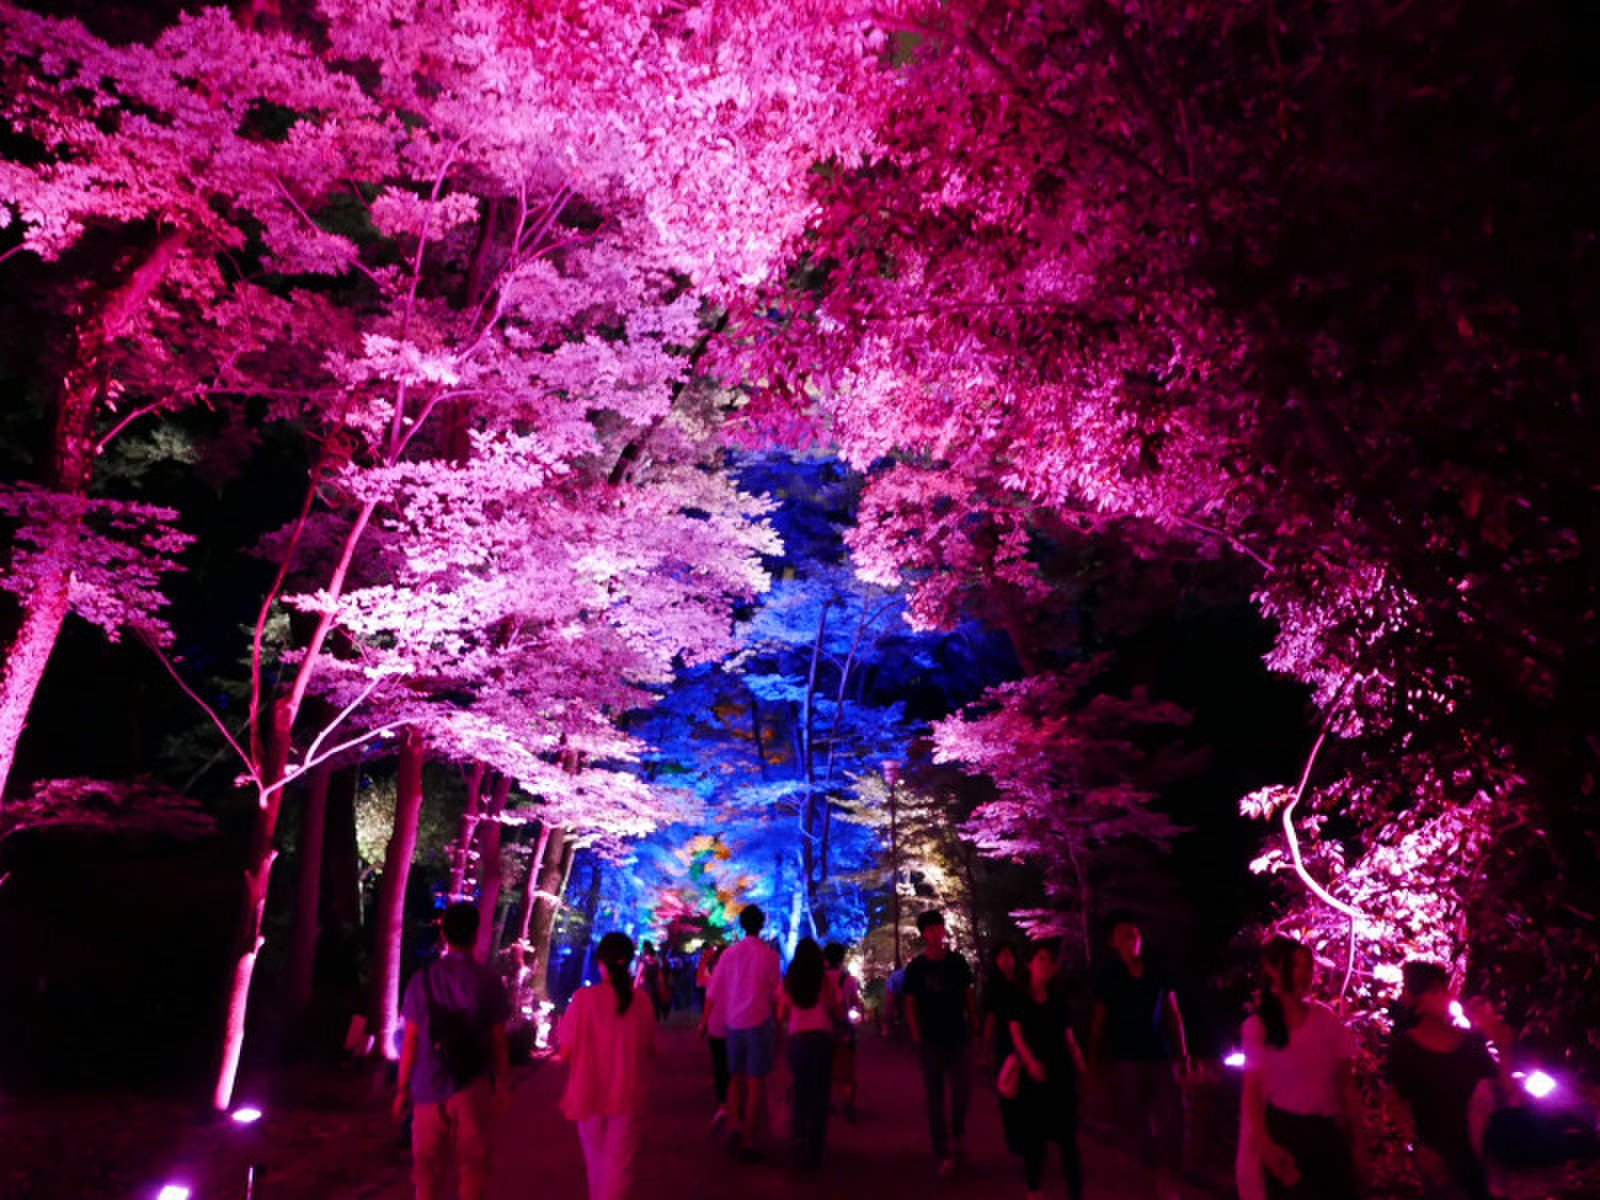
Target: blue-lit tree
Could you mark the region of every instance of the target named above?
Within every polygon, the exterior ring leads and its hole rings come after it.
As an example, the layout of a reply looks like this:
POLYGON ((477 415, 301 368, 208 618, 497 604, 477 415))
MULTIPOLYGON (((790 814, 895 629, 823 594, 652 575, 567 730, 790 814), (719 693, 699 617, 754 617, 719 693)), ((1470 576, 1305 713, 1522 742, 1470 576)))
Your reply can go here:
POLYGON ((787 946, 804 934, 853 941, 866 935, 874 909, 871 898, 887 884, 879 823, 869 818, 883 791, 859 781, 880 779, 883 762, 911 758, 929 720, 946 714, 994 680, 995 640, 970 625, 952 633, 916 634, 908 628, 902 594, 863 582, 852 572, 842 536, 855 504, 855 480, 831 459, 769 457, 743 463, 740 483, 779 502, 773 520, 784 540, 785 557, 770 564, 776 581, 770 592, 742 615, 740 653, 722 663, 682 671, 660 703, 631 729, 655 747, 644 766, 655 785, 679 787, 697 798, 703 815, 699 824, 673 825, 639 844, 629 865, 629 883, 616 885, 619 920, 665 934, 674 920, 689 929, 697 918, 710 938, 719 936, 715 910, 735 899, 762 903, 787 946), (728 854, 727 878, 697 901, 687 868, 712 832, 728 854))

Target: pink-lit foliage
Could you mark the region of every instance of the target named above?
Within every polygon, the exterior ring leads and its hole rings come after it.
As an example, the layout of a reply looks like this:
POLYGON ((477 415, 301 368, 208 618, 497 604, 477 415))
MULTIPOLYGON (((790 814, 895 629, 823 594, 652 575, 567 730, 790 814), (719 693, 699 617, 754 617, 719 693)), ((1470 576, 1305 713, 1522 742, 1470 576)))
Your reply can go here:
POLYGON ((214 832, 215 822, 198 802, 149 779, 113 780, 86 778, 65 778, 48 780, 8 806, 0 833, 0 841, 28 830, 66 830, 114 833, 119 836, 158 835, 164 837, 197 838, 214 832))
POLYGON ((592 837, 636 834, 665 815, 660 799, 633 778, 603 768, 637 751, 614 723, 680 657, 697 661, 726 647, 729 599, 764 586, 757 554, 775 549, 756 503, 722 476, 715 444, 724 398, 690 378, 707 302, 757 278, 810 211, 805 177, 820 157, 857 155, 869 133, 851 100, 874 86, 878 48, 861 6, 843 1, 758 10, 735 4, 556 6, 327 0, 307 35, 249 30, 218 10, 183 20, 152 46, 108 47, 75 25, 8 9, 8 76, 25 81, 9 113, 46 148, 39 163, 3 165, 0 196, 27 252, 57 256, 88 226, 158 230, 169 257, 123 330, 128 359, 106 362, 141 381, 151 413, 197 395, 267 394, 318 446, 303 518, 268 544, 283 567, 255 628, 249 729, 233 741, 261 798, 217 1104, 226 1104, 241 1041, 283 786, 315 759, 401 726, 449 756, 480 760, 516 777, 553 816, 592 837), (310 692, 327 691, 339 718, 315 731, 295 728, 310 692), (275 641, 283 603, 310 616, 290 642, 275 641), (267 682, 272 657, 286 670, 279 692, 267 682))
POLYGON ((1472 967, 1537 1021, 1592 1029, 1597 910, 1595 691, 1593 420, 1594 226, 1596 107, 1571 47, 1587 38, 1552 11, 1533 19, 1509 6, 1324 6, 1298 2, 1132 3, 1084 0, 1034 6, 967 0, 919 6, 906 20, 920 28, 872 165, 818 180, 824 213, 788 287, 740 310, 733 344, 765 406, 789 419, 827 423, 852 462, 872 471, 855 551, 876 578, 912 581, 923 620, 947 620, 971 592, 972 564, 991 564, 1021 598, 1036 586, 1029 540, 1061 523, 1092 529, 1121 516, 1236 553, 1259 569, 1258 605, 1279 629, 1270 664, 1305 683, 1331 735, 1302 805, 1311 873, 1380 923, 1366 932, 1375 960, 1423 948, 1472 967), (1384 883, 1397 863, 1415 887, 1409 900, 1384 883), (1322 843, 1319 816, 1341 818, 1337 846, 1322 843))
POLYGON ((166 509, 95 495, 98 461, 117 437, 185 404, 236 402, 239 392, 274 391, 325 311, 305 294, 272 292, 241 276, 242 259, 262 255, 285 272, 322 269, 327 259, 283 181, 308 175, 303 137, 331 116, 363 103, 351 80, 308 69, 287 39, 251 37, 218 11, 183 20, 152 46, 105 44, 75 22, 55 21, 8 4, 1 6, 3 111, 19 153, 0 163, 0 223, 10 244, 0 261, 25 254, 45 263, 17 286, 66 296, 62 318, 41 358, 39 393, 49 413, 52 439, 34 487, 9 487, 6 508, 21 528, 7 573, 22 609, 21 628, 7 648, 0 699, 0 788, 4 784, 24 718, 64 617, 76 612, 113 633, 129 627, 160 638, 160 584, 182 542, 166 509), (313 114, 296 138, 269 140, 256 125, 269 102, 313 114))
POLYGON ((1106 659, 1099 656, 1061 670, 1037 674, 990 689, 974 709, 939 722, 933 734, 934 759, 993 777, 1000 795, 977 806, 965 830, 985 854, 1041 864, 1048 904, 1013 914, 1030 935, 1073 938, 1088 955, 1091 919, 1105 904, 1095 866, 1098 849, 1130 840, 1165 850, 1181 829, 1150 804, 1164 786, 1192 771, 1194 762, 1175 744, 1174 731, 1188 723, 1188 714, 1176 705, 1154 701, 1139 686, 1123 697, 1105 689, 1106 659))

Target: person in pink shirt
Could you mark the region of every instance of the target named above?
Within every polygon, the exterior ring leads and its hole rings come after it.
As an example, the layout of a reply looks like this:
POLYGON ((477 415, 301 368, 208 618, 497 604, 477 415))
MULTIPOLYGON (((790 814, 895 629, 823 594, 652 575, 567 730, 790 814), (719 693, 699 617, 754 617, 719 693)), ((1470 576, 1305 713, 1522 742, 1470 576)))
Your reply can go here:
POLYGON ((759 906, 751 904, 743 909, 739 919, 745 937, 721 954, 713 974, 702 1025, 710 1029, 725 1021, 730 1079, 729 1104, 732 1127, 729 1138, 729 1152, 745 1161, 759 1158, 759 1131, 764 1109, 766 1079, 775 1067, 776 1055, 775 1003, 782 976, 778 952, 759 937, 766 918, 759 906))
POLYGON ((830 1098, 831 1067, 836 1027, 842 1008, 836 985, 827 973, 824 953, 816 941, 808 937, 799 940, 780 993, 778 1016, 787 1037, 787 1051, 793 1082, 792 1133, 797 1166, 813 1168, 820 1165, 830 1098))
POLYGON ((601 982, 582 988, 573 998, 561 1023, 558 1039, 559 1057, 568 1064, 569 1072, 561 1104, 563 1115, 577 1124, 587 1172, 591 1200, 624 1200, 631 1186, 635 1159, 642 1139, 648 1067, 653 1057, 656 1021, 650 998, 634 988, 630 969, 635 947, 626 935, 615 931, 602 937, 596 954, 604 976, 601 982))

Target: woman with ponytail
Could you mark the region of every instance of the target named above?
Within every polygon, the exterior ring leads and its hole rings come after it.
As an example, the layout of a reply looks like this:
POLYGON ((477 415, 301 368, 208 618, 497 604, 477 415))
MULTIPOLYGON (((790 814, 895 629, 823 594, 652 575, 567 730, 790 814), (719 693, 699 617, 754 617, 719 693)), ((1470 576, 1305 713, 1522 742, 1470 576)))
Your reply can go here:
POLYGON ((1242 1027, 1245 1061, 1244 1134, 1257 1147, 1269 1200, 1355 1200, 1359 1193, 1357 1152, 1362 1134, 1359 1103, 1352 1070, 1353 1037, 1330 1009, 1307 998, 1315 978, 1315 960, 1306 945, 1280 934, 1269 941, 1261 954, 1264 976, 1256 1010, 1242 1027))
POLYGON ((602 937, 597 952, 603 979, 577 992, 562 1021, 558 1038, 559 1056, 570 1068, 562 1103, 563 1114, 578 1125, 592 1200, 624 1200, 631 1186, 634 1164, 642 1138, 647 1072, 654 1051, 655 1017, 650 997, 633 988, 631 965, 635 947, 626 935, 616 931, 602 937))
POLYGON ((835 984, 828 975, 825 954, 817 942, 809 937, 800 939, 782 985, 778 1005, 778 1018, 785 1032, 793 1086, 792 1133, 797 1166, 813 1168, 821 1164, 830 1099, 831 1065, 836 1027, 842 1008, 835 984))

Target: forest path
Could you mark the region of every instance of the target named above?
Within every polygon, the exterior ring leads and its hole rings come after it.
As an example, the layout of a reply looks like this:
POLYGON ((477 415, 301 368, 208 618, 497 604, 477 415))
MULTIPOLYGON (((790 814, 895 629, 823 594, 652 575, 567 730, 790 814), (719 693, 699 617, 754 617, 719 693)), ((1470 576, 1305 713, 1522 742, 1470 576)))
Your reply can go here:
MULTIPOLYGON (((857 1121, 830 1118, 822 1167, 804 1174, 784 1165, 787 1137, 773 1136, 769 1161, 748 1165, 730 1163, 708 1121, 714 1108, 706 1044, 695 1035, 691 1014, 677 1014, 661 1029, 651 1094, 650 1120, 638 1166, 635 1194, 641 1200, 754 1200, 826 1196, 831 1200, 882 1200, 925 1191, 932 1200, 973 1200, 1024 1195, 1020 1160, 1005 1149, 993 1087, 981 1082, 974 1089, 967 1140, 968 1161, 955 1179, 938 1179, 928 1145, 920 1077, 911 1048, 864 1031, 859 1042, 857 1121)), ((559 1115, 558 1102, 565 1071, 549 1063, 518 1074, 510 1110, 499 1117, 489 1200, 580 1200, 588 1194, 575 1127, 559 1115)), ((1144 1173, 1125 1155, 1086 1133, 1082 1138, 1090 1200, 1142 1200, 1144 1173)), ((1058 1163, 1052 1158, 1046 1182, 1048 1196, 1065 1196, 1058 1163)), ((1184 1187, 1184 1200, 1210 1200, 1221 1193, 1184 1187)))

